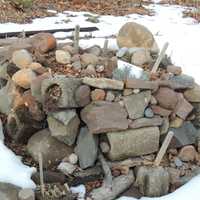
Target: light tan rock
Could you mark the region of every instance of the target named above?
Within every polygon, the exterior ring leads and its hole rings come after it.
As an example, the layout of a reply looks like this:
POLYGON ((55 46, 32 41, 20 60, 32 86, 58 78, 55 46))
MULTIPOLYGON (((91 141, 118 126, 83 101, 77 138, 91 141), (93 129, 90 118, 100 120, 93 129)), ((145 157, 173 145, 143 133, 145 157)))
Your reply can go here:
POLYGON ((22 69, 18 71, 12 76, 12 79, 16 85, 17 85, 25 89, 26 89, 30 88, 31 82, 36 78, 36 74, 30 69, 22 69))

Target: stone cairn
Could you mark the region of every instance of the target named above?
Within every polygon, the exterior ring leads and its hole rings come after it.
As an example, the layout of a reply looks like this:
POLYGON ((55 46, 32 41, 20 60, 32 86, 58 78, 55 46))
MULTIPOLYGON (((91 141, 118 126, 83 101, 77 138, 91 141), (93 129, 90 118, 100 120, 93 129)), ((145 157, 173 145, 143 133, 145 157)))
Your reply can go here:
POLYGON ((40 170, 32 178, 41 189, 35 190, 36 195, 30 190, 21 190, 18 195, 20 199, 74 199, 70 192, 68 187, 83 184, 87 186, 87 199, 104 200, 116 199, 119 195, 129 189, 137 188, 143 196, 159 196, 167 194, 188 181, 199 172, 200 158, 199 128, 200 124, 200 86, 196 84, 193 78, 182 73, 181 67, 174 66, 164 52, 160 54, 152 34, 145 27, 132 22, 126 24, 121 28, 117 37, 118 51, 110 50, 106 39, 103 49, 96 45, 83 50, 79 45, 78 25, 74 37, 74 43, 64 44, 56 44, 56 39, 49 33, 40 33, 30 38, 22 39, 20 45, 15 42, 9 48, 1 65, 0 111, 6 119, 4 123, 4 132, 6 136, 16 143, 21 143, 27 145, 27 151, 36 163, 40 163, 40 170), (171 134, 171 138, 165 139, 171 134))

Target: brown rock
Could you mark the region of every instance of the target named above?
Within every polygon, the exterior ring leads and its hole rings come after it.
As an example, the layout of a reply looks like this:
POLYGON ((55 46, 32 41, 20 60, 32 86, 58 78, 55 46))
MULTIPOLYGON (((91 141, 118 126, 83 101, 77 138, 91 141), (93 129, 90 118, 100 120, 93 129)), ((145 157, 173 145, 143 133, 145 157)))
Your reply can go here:
POLYGON ((56 164, 60 162, 64 157, 69 156, 72 152, 72 148, 71 148, 63 143, 58 141, 58 140, 51 136, 49 130, 47 129, 45 129, 36 133, 30 138, 28 142, 27 149, 30 154, 34 159, 34 160, 38 162, 38 156, 39 152, 41 152, 43 156, 43 163, 45 168, 56 164))
POLYGON ((118 45, 120 48, 125 47, 131 48, 132 47, 137 47, 152 48, 155 42, 154 38, 152 34, 147 28, 142 25, 133 22, 129 22, 122 26, 122 27, 119 31, 117 38, 117 41, 118 45))
POLYGON ((157 92, 155 96, 155 97, 157 100, 160 106, 166 109, 173 110, 176 106, 178 102, 177 93, 175 92, 171 89, 165 87, 161 87, 157 92))
POLYGON ((12 81, 13 79, 14 83, 23 88, 26 89, 30 88, 31 82, 32 80, 36 78, 36 74, 30 69, 22 69, 18 71, 12 76, 12 81))
POLYGON ((184 120, 186 119, 189 114, 190 114, 193 109, 193 106, 187 101, 185 99, 182 93, 178 93, 177 98, 178 96, 178 102, 177 104, 174 112, 175 112, 177 116, 178 116, 184 120))
POLYGON ((163 121, 164 120, 160 117, 156 117, 152 118, 143 118, 137 119, 133 121, 129 124, 129 127, 135 129, 137 128, 148 127, 158 126, 162 125, 163 121))
POLYGON ((183 72, 182 71, 181 67, 176 66, 172 65, 168 65, 170 66, 167 66, 167 72, 171 73, 175 75, 179 75, 183 72))
POLYGON ((83 83, 90 86, 102 89, 108 89, 119 90, 123 90, 124 86, 124 82, 122 81, 115 80, 106 78, 92 78, 84 77, 83 79, 83 83))
POLYGON ((93 102, 84 108, 81 112, 81 116, 82 120, 86 123, 91 133, 105 133, 109 131, 113 131, 124 130, 128 128, 127 112, 126 112, 124 108, 119 105, 118 103, 114 103, 102 101, 95 101, 97 102, 93 102))
POLYGON ((79 106, 83 107, 89 104, 91 100, 90 97, 91 90, 89 86, 85 85, 82 85, 78 87, 75 92, 75 97, 76 101, 79 106))
POLYGON ((193 161, 195 160, 197 153, 194 147, 195 146, 189 145, 188 146, 184 146, 180 151, 178 156, 181 160, 186 162, 193 161))
POLYGON ((91 97, 92 101, 100 101, 105 99, 106 94, 104 90, 100 89, 96 89, 91 92, 91 97))
POLYGON ((31 43, 34 49, 35 49, 41 53, 45 53, 55 48, 56 48, 56 39, 52 34, 48 33, 39 33, 35 35, 34 35, 32 39, 31 38, 31 43))
POLYGON ((42 98, 43 100, 41 92, 41 87, 42 81, 51 77, 52 76, 48 73, 44 73, 44 74, 38 76, 34 79, 31 81, 31 90, 32 96, 34 96, 35 97, 37 101, 42 102, 42 98))
POLYGON ((131 78, 133 79, 128 79, 125 84, 126 89, 127 88, 136 89, 149 89, 155 91, 158 89, 158 83, 151 81, 147 81, 139 79, 137 79, 131 78))
POLYGON ((164 117, 168 117, 172 112, 169 110, 168 110, 156 105, 152 105, 151 108, 153 110, 154 114, 157 114, 164 117))

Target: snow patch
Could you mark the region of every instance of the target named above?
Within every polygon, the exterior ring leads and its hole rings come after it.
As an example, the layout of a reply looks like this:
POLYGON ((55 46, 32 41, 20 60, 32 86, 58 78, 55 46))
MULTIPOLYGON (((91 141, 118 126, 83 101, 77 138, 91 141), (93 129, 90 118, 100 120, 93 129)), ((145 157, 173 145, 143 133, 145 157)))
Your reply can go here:
POLYGON ((36 187, 35 183, 31 180, 31 176, 36 170, 35 168, 26 166, 21 162, 20 158, 15 155, 12 151, 5 146, 1 140, 0 141, 0 182, 9 183, 17 186, 23 188, 30 188, 34 189, 36 187))
POLYGON ((84 185, 80 185, 76 187, 71 187, 70 189, 73 194, 78 194, 78 200, 84 200, 85 199, 86 189, 84 185))

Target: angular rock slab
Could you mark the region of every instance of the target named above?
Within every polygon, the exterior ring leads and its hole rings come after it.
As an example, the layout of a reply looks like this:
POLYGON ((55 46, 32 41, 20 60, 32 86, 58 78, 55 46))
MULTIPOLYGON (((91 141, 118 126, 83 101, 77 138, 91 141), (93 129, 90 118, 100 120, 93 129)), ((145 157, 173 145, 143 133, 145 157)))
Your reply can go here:
POLYGON ((110 151, 108 155, 111 160, 122 160, 130 157, 139 156, 152 153, 157 151, 159 147, 159 139, 160 135, 159 128, 157 127, 147 127, 149 128, 134 129, 125 131, 117 132, 113 132, 107 133, 108 140, 110 144, 110 151))
POLYGON ((105 78, 90 78, 87 77, 83 78, 83 83, 90 86, 102 89, 108 89, 119 90, 123 90, 124 86, 124 83, 122 81, 116 80, 105 78))
POLYGON ((178 103, 177 104, 174 112, 175 112, 177 116, 184 120, 186 120, 187 116, 192 112, 193 108, 193 106, 184 98, 182 93, 178 93, 177 95, 178 99, 178 103))
POLYGON ((200 86, 197 84, 196 83, 193 89, 186 90, 184 93, 184 97, 185 97, 187 101, 192 102, 200 102, 200 86))
POLYGON ((162 167, 154 167, 156 168, 143 166, 137 169, 136 176, 136 186, 138 186, 141 193, 146 196, 151 197, 156 197, 164 195, 168 193, 169 187, 169 181, 170 179, 168 171, 166 170, 162 167))
POLYGON ((135 120, 129 124, 129 127, 133 129, 135 129, 145 127, 160 126, 161 126, 163 122, 163 118, 162 118, 158 116, 159 117, 147 118, 140 118, 135 120))
POLYGON ((158 88, 158 83, 156 82, 150 81, 139 79, 130 78, 129 80, 128 78, 125 84, 126 89, 127 88, 136 89, 145 89, 152 90, 156 91, 158 88))
POLYGON ((198 131, 197 130, 193 125, 191 122, 184 122, 182 126, 179 128, 170 128, 169 130, 174 132, 174 136, 171 142, 170 146, 176 148, 195 143, 198 135, 198 131))
POLYGON ((73 151, 74 150, 70 147, 59 141, 50 135, 50 133, 48 129, 45 129, 36 133, 30 138, 28 142, 27 149, 29 153, 33 158, 34 160, 38 162, 39 158, 38 157, 39 153, 41 152, 43 159, 43 164, 45 168, 50 167, 48 166, 54 165, 58 163, 65 157, 69 156, 73 151))
POLYGON ((174 77, 170 78, 170 81, 174 87, 174 89, 184 89, 193 88, 195 84, 194 79, 193 77, 183 74, 182 74, 178 76, 172 76, 174 77))
POLYGON ((135 94, 125 97, 124 98, 125 107, 126 107, 129 117, 129 118, 133 119, 137 119, 142 117, 144 116, 144 112, 149 103, 151 99, 151 92, 149 91, 145 91, 137 94, 135 94))
POLYGON ((59 140, 59 141, 63 142, 68 145, 73 145, 75 141, 78 131, 80 123, 79 117, 78 116, 75 110, 65 110, 67 111, 56 112, 49 116, 48 117, 47 119, 50 131, 52 136, 59 140))
POLYGON ((128 125, 127 114, 126 110, 117 103, 108 102, 104 101, 96 101, 98 102, 93 102, 84 108, 81 112, 81 117, 84 122, 85 122, 91 133, 95 133, 96 134, 101 133, 105 133, 109 131, 115 131, 124 130, 128 128, 128 125))
POLYGON ((57 105, 58 107, 63 108, 71 108, 78 107, 78 106, 75 99, 75 92, 77 88, 81 85, 81 80, 77 78, 67 78, 62 76, 59 76, 43 80, 41 87, 41 90, 42 96, 46 96, 45 95, 51 87, 57 85, 61 90, 61 95, 58 100, 57 105))
POLYGON ((98 137, 90 133, 89 132, 87 128, 88 127, 85 127, 81 129, 78 137, 76 149, 76 153, 78 156, 79 160, 79 164, 82 169, 87 169, 85 168, 91 167, 94 165, 97 158, 98 148, 98 137))

